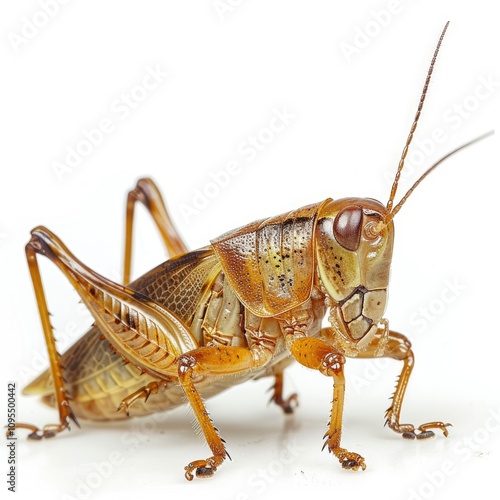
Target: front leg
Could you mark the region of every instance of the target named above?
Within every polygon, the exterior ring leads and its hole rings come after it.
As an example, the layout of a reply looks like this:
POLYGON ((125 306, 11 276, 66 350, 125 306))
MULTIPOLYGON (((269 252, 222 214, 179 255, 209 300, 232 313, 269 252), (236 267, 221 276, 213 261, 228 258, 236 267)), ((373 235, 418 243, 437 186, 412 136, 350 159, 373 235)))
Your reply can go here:
POLYGON ((452 424, 435 421, 422 424, 417 427, 412 424, 400 423, 400 417, 405 393, 414 365, 414 355, 412 350, 410 341, 402 334, 389 330, 386 325, 375 337, 366 350, 359 354, 358 357, 365 358, 370 358, 383 356, 403 361, 403 367, 398 379, 395 391, 392 397, 392 403, 386 412, 386 425, 406 439, 425 439, 433 437, 435 433, 430 429, 440 429, 447 438, 448 434, 447 427, 452 424), (381 351, 381 342, 385 345, 381 351))
POLYGON ((366 468, 364 458, 356 453, 350 452, 341 447, 342 421, 344 400, 345 384, 344 371, 345 357, 322 340, 315 338, 302 337, 294 340, 290 339, 291 345, 290 349, 293 356, 298 362, 307 367, 317 370, 325 376, 333 377, 334 383, 333 400, 329 428, 324 437, 326 440, 324 446, 337 457, 343 468, 355 470, 366 468))

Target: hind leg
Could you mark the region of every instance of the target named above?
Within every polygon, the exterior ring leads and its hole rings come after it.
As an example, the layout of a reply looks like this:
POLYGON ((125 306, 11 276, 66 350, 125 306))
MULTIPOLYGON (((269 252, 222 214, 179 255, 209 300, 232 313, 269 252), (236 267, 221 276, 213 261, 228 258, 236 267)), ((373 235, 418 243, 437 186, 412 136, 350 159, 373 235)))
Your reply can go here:
POLYGON ((52 437, 69 427, 70 420, 74 422, 79 428, 80 426, 70 406, 64 383, 63 372, 63 368, 61 365, 61 358, 57 350, 50 318, 38 264, 36 254, 40 247, 37 242, 31 240, 26 246, 26 254, 30 273, 34 289, 49 358, 50 371, 54 387, 54 391, 60 422, 57 424, 50 424, 46 425, 41 429, 31 424, 23 423, 16 423, 16 428, 24 428, 32 431, 28 437, 31 439, 39 439, 52 437))
MULTIPOLYGON (((17 427, 30 429, 32 438, 50 437, 68 427, 70 419, 77 423, 67 396, 60 357, 57 351, 38 265, 37 256, 41 255, 46 257, 60 269, 80 296, 83 302, 92 314, 99 330, 125 361, 131 363, 144 373, 148 374, 159 381, 155 384, 151 384, 149 388, 150 392, 157 390, 163 382, 170 381, 176 368, 169 369, 180 354, 198 347, 198 343, 177 316, 159 304, 128 288, 115 283, 96 273, 76 258, 55 234, 42 226, 32 230, 32 237, 26 248, 27 256, 50 360, 50 371, 53 382, 56 402, 60 417, 60 423, 46 426, 41 430, 30 424, 18 424, 17 427)), ((132 395, 125 403, 147 395, 147 390, 132 395)))
POLYGON ((124 263, 124 283, 130 282, 132 251, 132 240, 135 206, 136 202, 141 202, 151 215, 165 244, 169 257, 173 257, 187 252, 188 248, 183 241, 172 222, 160 192, 154 182, 148 178, 139 179, 135 188, 129 192, 127 197, 126 212, 125 246, 124 263))

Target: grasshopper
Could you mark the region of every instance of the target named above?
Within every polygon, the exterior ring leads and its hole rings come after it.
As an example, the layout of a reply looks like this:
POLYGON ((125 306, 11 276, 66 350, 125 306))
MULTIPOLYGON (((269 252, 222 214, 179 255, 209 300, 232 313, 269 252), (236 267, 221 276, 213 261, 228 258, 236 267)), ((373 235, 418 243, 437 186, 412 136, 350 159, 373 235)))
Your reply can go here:
POLYGON ((447 28, 446 23, 434 52, 417 109, 401 158, 387 204, 368 198, 328 199, 285 214, 257 221, 222 235, 203 248, 190 252, 173 224, 157 186, 149 178, 141 179, 127 197, 123 286, 104 278, 79 261, 56 235, 42 226, 32 230, 26 253, 50 360, 50 368, 24 389, 24 394, 37 394, 59 410, 59 423, 39 427, 24 422, 16 427, 29 429, 32 440, 51 437, 68 428, 71 421, 79 426, 78 419, 113 420, 168 410, 189 402, 212 453, 208 458, 193 460, 185 468, 185 478, 212 476, 229 454, 202 401, 242 382, 265 376, 274 376, 272 399, 286 413, 293 413, 298 396, 283 397, 283 371, 293 360, 333 380, 333 402, 324 447, 336 457, 344 469, 365 470, 365 458, 340 446, 345 385, 344 366, 347 358, 387 357, 402 361, 403 366, 386 417, 386 425, 407 439, 432 437, 437 429, 448 437, 448 423, 433 421, 416 426, 399 422, 405 392, 414 364, 414 355, 407 337, 390 329, 385 313, 394 238, 394 218, 419 183, 448 156, 482 138, 475 139, 442 158, 420 177, 398 204, 394 205, 398 182, 422 110, 437 55, 447 28), (47 257, 63 272, 95 319, 95 325, 60 357, 57 351, 38 263, 38 255, 47 257), (159 229, 170 259, 130 283, 134 212, 137 201, 145 205, 159 229), (321 327, 327 314, 330 327, 321 327))

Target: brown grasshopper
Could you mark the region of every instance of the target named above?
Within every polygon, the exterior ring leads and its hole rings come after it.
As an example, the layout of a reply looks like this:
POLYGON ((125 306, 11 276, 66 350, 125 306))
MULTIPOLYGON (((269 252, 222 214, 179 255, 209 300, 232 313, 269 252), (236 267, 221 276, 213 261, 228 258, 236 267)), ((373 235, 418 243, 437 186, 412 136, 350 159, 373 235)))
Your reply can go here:
MULTIPOLYGON (((229 454, 202 401, 239 383, 264 376, 275 377, 272 399, 286 413, 293 413, 297 396, 283 397, 283 370, 294 360, 333 379, 333 404, 324 446, 336 456, 344 469, 366 469, 364 458, 341 447, 345 357, 371 358, 387 357, 403 361, 403 367, 385 421, 391 429, 409 439, 433 437, 435 428, 448 435, 447 424, 437 421, 416 426, 399 422, 403 399, 415 360, 407 337, 390 329, 384 317, 394 237, 393 219, 416 187, 446 156, 424 173, 395 207, 394 200, 405 158, 419 119, 440 45, 447 28, 446 24, 434 52, 416 114, 402 154, 387 205, 373 199, 351 198, 323 201, 275 217, 260 220, 224 234, 199 250, 189 251, 173 225, 158 189, 150 179, 140 179, 127 198, 124 273, 124 285, 114 283, 91 270, 76 258, 55 234, 43 227, 33 229, 26 253, 50 360, 50 369, 25 388, 24 394, 39 394, 59 411, 59 423, 46 425, 42 429, 30 424, 17 424, 17 428, 28 428, 32 439, 54 436, 80 419, 111 420, 168 410, 189 401, 213 455, 187 464, 184 477, 211 477, 229 454), (37 259, 38 255, 46 256, 64 273, 93 315, 96 324, 61 357, 57 352, 37 259), (142 202, 152 215, 171 259, 130 283, 134 210, 136 202, 142 202), (329 327, 322 327, 322 321, 328 311, 329 327)), ((476 142, 478 138, 449 154, 476 142)))

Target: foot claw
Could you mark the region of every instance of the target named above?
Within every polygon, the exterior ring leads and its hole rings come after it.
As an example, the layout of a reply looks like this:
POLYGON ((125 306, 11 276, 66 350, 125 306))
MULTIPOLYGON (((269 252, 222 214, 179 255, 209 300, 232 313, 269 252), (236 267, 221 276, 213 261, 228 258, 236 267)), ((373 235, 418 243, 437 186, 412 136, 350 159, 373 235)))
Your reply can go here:
POLYGON ((449 433, 448 432, 447 427, 452 425, 449 423, 446 424, 442 422, 431 422, 426 424, 422 424, 418 429, 422 432, 416 438, 423 439, 434 436, 434 432, 430 431, 430 429, 441 429, 445 437, 448 437, 449 433))
POLYGON ((413 432, 406 432, 402 433, 402 437, 405 439, 409 440, 420 439, 418 440, 429 439, 435 437, 435 433, 430 430, 426 430, 428 431, 423 431, 419 433, 413 432))
POLYGON ((129 408, 128 404, 126 404, 123 400, 118 407, 116 411, 117 413, 123 411, 126 413, 127 417, 130 417, 129 408))
POLYGON ((430 429, 441 429, 445 437, 448 437, 449 433, 448 432, 447 427, 452 425, 449 423, 445 424, 441 422, 430 422, 432 423, 423 424, 418 427, 418 432, 411 426, 405 424, 400 427, 402 427, 413 429, 402 432, 402 438, 410 440, 417 439, 421 440, 425 439, 429 439, 435 437, 435 432, 430 429))
POLYGON ((44 436, 39 434, 38 431, 34 431, 36 432, 33 432, 28 435, 28 439, 33 440, 39 440, 43 439, 44 436))
POLYGON ((274 402, 277 406, 281 407, 285 414, 293 414, 295 409, 299 406, 298 397, 298 393, 294 393, 285 400, 280 397, 272 396, 268 403, 274 402))
POLYGON ((356 459, 351 458, 347 459, 347 458, 340 462, 343 469, 358 471, 360 469, 365 470, 366 469, 366 465, 364 461, 363 457, 362 457, 358 455, 356 459))
POLYGON ((356 467, 357 465, 356 461, 352 460, 344 460, 341 465, 343 469, 352 469, 356 467))
POLYGON ((428 431, 424 431, 416 435, 416 438, 420 440, 423 439, 427 439, 435 437, 435 433, 433 431, 429 430, 428 431))
POLYGON ((338 459, 343 469, 352 470, 356 471, 360 469, 364 470, 366 469, 366 465, 363 457, 356 453, 350 452, 342 448, 334 448, 329 451, 333 452, 338 459))
POLYGON ((216 468, 206 467, 201 467, 196 469, 196 477, 201 478, 207 478, 213 476, 217 469, 216 468))
MULTIPOLYGON (((206 466, 195 467, 193 463, 191 463, 184 468, 186 472, 185 471, 185 476, 188 481, 192 481, 194 477, 192 473, 195 469, 195 474, 197 478, 205 478, 212 477, 218 469, 216 467, 206 466)), ((201 460, 196 462, 202 462, 201 460)))
POLYGON ((295 409, 299 406, 297 393, 293 393, 293 394, 283 401, 280 405, 283 410, 284 414, 293 414, 295 409))
MULTIPOLYGON (((55 436, 59 433, 66 429, 70 429, 68 420, 67 418, 59 424, 47 424, 41 429, 31 424, 23 423, 16 423, 16 429, 27 429, 32 432, 26 437, 31 440, 39 441, 45 438, 51 438, 55 436)), ((79 426, 78 422, 74 419, 73 419, 78 426, 79 426)))
POLYGON ((185 472, 185 477, 189 482, 194 478, 193 471, 195 471, 196 478, 208 478, 213 476, 217 470, 217 466, 222 463, 223 459, 219 462, 214 456, 206 460, 198 460, 190 463, 184 468, 185 472))
POLYGON ((415 432, 411 431, 406 431, 408 432, 403 432, 402 435, 403 439, 412 440, 413 440, 417 437, 416 436, 415 432))

